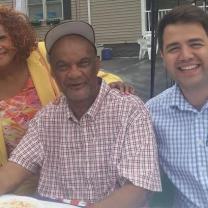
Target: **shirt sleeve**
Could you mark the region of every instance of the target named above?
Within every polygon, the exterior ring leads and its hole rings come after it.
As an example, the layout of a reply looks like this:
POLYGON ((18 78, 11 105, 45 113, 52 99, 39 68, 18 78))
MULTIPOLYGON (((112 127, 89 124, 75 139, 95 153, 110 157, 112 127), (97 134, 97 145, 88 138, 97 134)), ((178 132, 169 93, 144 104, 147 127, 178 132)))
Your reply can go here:
POLYGON ((120 177, 126 178, 135 185, 148 190, 153 191, 161 191, 161 184, 158 160, 157 150, 155 138, 151 121, 150 120, 149 114, 144 106, 141 107, 134 111, 132 115, 131 115, 128 123, 126 129, 126 133, 121 152, 121 158, 118 164, 118 169, 120 177))
POLYGON ((39 138, 39 130, 37 122, 34 118, 30 123, 27 132, 21 141, 12 153, 9 159, 9 161, 11 161, 20 165, 29 171, 33 173, 36 173, 42 165, 43 157, 43 146, 39 138))

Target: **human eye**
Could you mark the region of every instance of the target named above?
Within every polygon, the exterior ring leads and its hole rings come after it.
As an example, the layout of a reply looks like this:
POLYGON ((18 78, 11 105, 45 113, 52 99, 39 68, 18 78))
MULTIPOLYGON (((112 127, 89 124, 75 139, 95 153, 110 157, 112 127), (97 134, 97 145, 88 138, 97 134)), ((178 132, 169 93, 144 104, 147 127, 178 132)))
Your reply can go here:
POLYGON ((68 69, 68 65, 66 63, 62 62, 58 62, 55 66, 55 70, 58 71, 66 71, 68 69))
POLYGON ((200 48, 204 46, 204 43, 200 42, 194 42, 190 44, 191 47, 196 49, 200 48))
POLYGON ((0 40, 2 40, 6 39, 6 35, 2 35, 4 34, 0 35, 0 40))
POLYGON ((173 53, 177 52, 180 48, 179 46, 172 46, 168 48, 167 49, 168 54, 169 53, 173 53))
POLYGON ((167 44, 165 47, 165 51, 168 53, 174 53, 179 51, 180 49, 180 44, 176 42, 174 42, 167 44))
POLYGON ((88 67, 91 63, 90 59, 82 59, 78 64, 79 67, 88 67))

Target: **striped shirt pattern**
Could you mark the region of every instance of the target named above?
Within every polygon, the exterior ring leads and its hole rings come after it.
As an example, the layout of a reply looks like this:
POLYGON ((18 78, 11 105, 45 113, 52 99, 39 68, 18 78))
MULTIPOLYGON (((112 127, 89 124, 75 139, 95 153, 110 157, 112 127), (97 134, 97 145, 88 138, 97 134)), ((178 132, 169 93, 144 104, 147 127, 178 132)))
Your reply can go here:
POLYGON ((96 202, 104 198, 123 185, 127 180, 131 181, 134 185, 153 191, 160 191, 161 187, 156 144, 152 126, 148 112, 143 103, 138 97, 131 95, 123 95, 115 89, 111 89, 108 85, 102 82, 101 88, 99 94, 93 104, 78 122, 69 108, 65 96, 62 97, 59 105, 51 104, 38 113, 38 115, 31 121, 28 132, 11 156, 10 161, 16 162, 30 171, 36 173, 40 168, 40 179, 38 189, 38 193, 42 196, 53 198, 72 199, 76 199, 91 202, 96 202))
POLYGON ((174 207, 181 208, 207 208, 208 204, 208 101, 199 111, 189 104, 182 94, 178 86, 176 84, 159 95, 147 102, 147 107, 150 109, 156 134, 156 138, 158 145, 160 163, 164 171, 172 182, 177 188, 174 207))

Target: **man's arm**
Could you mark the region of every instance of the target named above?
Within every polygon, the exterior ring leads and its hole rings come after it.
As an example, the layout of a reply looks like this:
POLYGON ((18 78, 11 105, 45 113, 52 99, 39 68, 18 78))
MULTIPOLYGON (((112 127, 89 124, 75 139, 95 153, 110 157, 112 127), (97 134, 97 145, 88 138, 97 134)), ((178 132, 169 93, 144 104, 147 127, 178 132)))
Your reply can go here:
POLYGON ((150 192, 146 190, 136 186, 129 182, 130 183, 127 183, 119 189, 113 193, 105 199, 97 203, 91 205, 90 208, 137 208, 142 207, 146 204, 148 196, 150 195, 150 192))
POLYGON ((27 178, 33 174, 21 166, 15 163, 11 162, 7 162, 5 165, 0 168, 0 195, 8 192, 14 189, 22 182, 27 178))

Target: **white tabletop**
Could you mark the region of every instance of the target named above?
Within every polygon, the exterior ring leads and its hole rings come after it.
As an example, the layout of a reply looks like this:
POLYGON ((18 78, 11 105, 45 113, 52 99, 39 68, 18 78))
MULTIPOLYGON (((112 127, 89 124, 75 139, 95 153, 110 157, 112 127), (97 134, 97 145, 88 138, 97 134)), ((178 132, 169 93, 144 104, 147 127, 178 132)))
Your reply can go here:
POLYGON ((8 194, 0 196, 0 206, 2 202, 8 202, 13 200, 26 202, 30 202, 35 204, 36 206, 37 204, 37 208, 58 208, 56 207, 61 208, 78 208, 77 206, 73 206, 68 204, 60 203, 45 201, 40 200, 32 198, 33 197, 27 197, 19 196, 11 194, 8 194))
POLYGON ((76 208, 78 207, 74 206, 67 204, 58 203, 45 201, 41 201, 41 202, 44 206, 44 208, 76 208))

